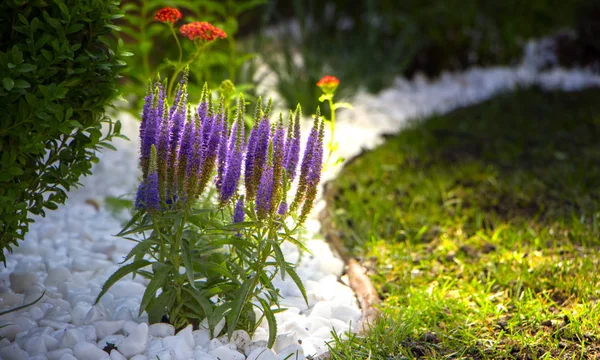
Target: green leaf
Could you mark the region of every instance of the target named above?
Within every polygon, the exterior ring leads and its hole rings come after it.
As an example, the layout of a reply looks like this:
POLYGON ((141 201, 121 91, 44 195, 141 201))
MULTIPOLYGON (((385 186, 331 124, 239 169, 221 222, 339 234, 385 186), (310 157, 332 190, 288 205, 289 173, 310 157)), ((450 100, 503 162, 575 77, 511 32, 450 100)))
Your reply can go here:
POLYGON ((54 3, 59 7, 61 12, 66 15, 69 15, 69 11, 68 8, 62 0, 54 0, 54 3))
POLYGON ((29 72, 36 70, 38 68, 34 65, 30 64, 23 63, 25 64, 22 64, 17 67, 17 71, 22 73, 29 72))
POLYGON ((338 103, 334 103, 333 107, 335 111, 336 110, 340 108, 346 108, 352 110, 354 109, 352 105, 350 103, 344 102, 340 102, 338 103))
POLYGON ((268 343, 267 347, 271 348, 274 344, 276 338, 277 332, 277 324, 275 316, 266 300, 262 298, 258 298, 258 299, 262 306, 263 313, 267 321, 269 328, 269 334, 268 343))
POLYGON ((4 79, 3 77, 3 82, 4 88, 8 91, 12 90, 15 84, 13 80, 11 78, 5 77, 4 79))
POLYGON ((14 84, 15 88, 22 89, 29 88, 31 87, 29 83, 29 82, 26 81, 21 79, 17 79, 14 84))
POLYGON ((183 259, 187 277, 190 284, 194 289, 196 288, 194 282, 194 271, 192 255, 189 244, 189 239, 183 238, 181 242, 181 247, 183 259))
POLYGON ((232 334, 235 329, 241 315, 243 307, 247 303, 249 295, 251 294, 254 283, 254 277, 250 277, 252 278, 246 280, 239 289, 231 305, 231 310, 227 317, 228 333, 228 337, 231 338, 232 334))
POLYGON ((97 304, 100 299, 110 288, 113 285, 119 280, 127 275, 140 269, 151 264, 151 262, 147 260, 140 260, 124 266, 119 269, 109 277, 103 286, 101 291, 98 296, 94 304, 97 304))
POLYGON ((287 263, 284 257, 283 253, 281 249, 277 243, 273 242, 272 245, 272 249, 273 249, 276 261, 281 272, 282 280, 285 280, 285 276, 287 265, 287 263))
POLYGON ((45 294, 46 292, 44 291, 37 299, 29 303, 10 309, 6 310, 0 312, 0 316, 2 316, 12 312, 18 311, 22 309, 26 308, 35 304, 41 300, 45 294))
POLYGON ((165 311, 168 312, 175 300, 175 294, 172 288, 164 291, 150 304, 146 310, 148 314, 148 319, 150 324, 159 323, 162 319, 163 315, 165 315, 165 311))
POLYGON ((153 238, 152 237, 141 241, 139 241, 137 245, 135 245, 125 258, 122 263, 123 263, 135 256, 140 256, 140 258, 144 258, 143 257, 153 245, 157 245, 158 243, 157 241, 153 240, 153 238))
POLYGON ((141 316, 151 301, 155 299, 155 295, 157 291, 161 288, 167 288, 168 282, 168 277, 173 267, 161 264, 162 265, 153 274, 153 276, 146 289, 142 298, 138 316, 141 316))
POLYGON ((300 291, 304 299, 306 304, 308 305, 308 300, 306 290, 300 278, 291 264, 287 264, 286 269, 285 267, 285 272, 288 273, 300 291))

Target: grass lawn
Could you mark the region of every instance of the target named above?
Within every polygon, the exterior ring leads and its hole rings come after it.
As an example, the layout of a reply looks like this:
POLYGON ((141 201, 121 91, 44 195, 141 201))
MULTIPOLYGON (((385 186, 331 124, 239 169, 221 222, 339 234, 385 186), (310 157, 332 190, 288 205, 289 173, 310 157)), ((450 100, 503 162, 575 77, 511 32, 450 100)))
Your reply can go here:
POLYGON ((332 358, 337 359, 398 359, 427 358, 450 359, 561 359, 600 358, 600 129, 600 89, 568 93, 528 89, 505 94, 485 103, 416 122, 378 148, 355 159, 344 169, 331 188, 329 208, 333 225, 341 234, 346 247, 369 269, 372 281, 383 299, 383 317, 367 336, 356 336, 332 344, 332 358))

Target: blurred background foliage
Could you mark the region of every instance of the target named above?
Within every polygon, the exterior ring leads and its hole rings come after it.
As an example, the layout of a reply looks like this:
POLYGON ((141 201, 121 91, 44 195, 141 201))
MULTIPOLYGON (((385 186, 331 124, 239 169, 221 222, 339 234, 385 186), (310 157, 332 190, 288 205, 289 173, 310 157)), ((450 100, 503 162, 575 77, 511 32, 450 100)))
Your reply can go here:
MULTIPOLYGON (((471 66, 508 65, 518 63, 527 40, 553 34, 562 29, 570 29, 572 36, 557 36, 555 45, 557 56, 564 65, 585 65, 600 55, 600 45, 595 35, 600 31, 600 2, 596 0, 510 0, 496 1, 474 0, 360 0, 356 1, 278 0, 126 0, 123 7, 127 14, 122 23, 125 43, 135 55, 124 80, 125 94, 135 94, 129 98, 139 105, 147 80, 159 71, 167 77, 169 72, 162 59, 175 59, 177 50, 165 25, 152 20, 155 12, 161 7, 172 6, 180 9, 185 17, 175 27, 193 21, 208 21, 228 32, 228 39, 213 43, 206 56, 191 67, 192 98, 196 98, 202 83, 207 80, 211 88, 216 89, 223 80, 230 79, 251 101, 258 95, 252 83, 263 80, 258 69, 265 65, 276 77, 275 90, 284 102, 279 106, 293 108, 298 103, 312 113, 317 106, 320 92, 315 83, 325 74, 335 75, 343 81, 338 91, 340 98, 350 97, 360 88, 375 93, 391 85, 397 75, 412 77, 419 72, 433 78, 444 71, 457 71, 471 66)), ((191 43, 182 38, 182 45, 192 47, 191 43)))

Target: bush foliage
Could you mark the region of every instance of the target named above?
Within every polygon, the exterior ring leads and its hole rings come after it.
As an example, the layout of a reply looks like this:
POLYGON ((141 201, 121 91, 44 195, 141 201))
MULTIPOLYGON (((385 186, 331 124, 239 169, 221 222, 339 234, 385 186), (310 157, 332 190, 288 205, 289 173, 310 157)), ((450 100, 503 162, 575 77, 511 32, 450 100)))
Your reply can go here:
MULTIPOLYGON (((121 16, 117 0, 61 0, 45 1, 5 0, 0 5, 0 124, 0 248, 10 250, 26 234, 32 215, 45 215, 45 209, 55 209, 67 199, 66 191, 78 184, 79 176, 90 174, 92 163, 98 161, 95 151, 102 147, 112 148, 106 141, 119 134, 120 124, 109 119, 104 112, 108 102, 117 95, 116 80, 119 70, 124 64, 113 49, 118 46, 110 45, 108 35, 115 28, 111 21, 121 16), (101 133, 103 122, 109 126, 108 132, 101 133)), ((0 260, 5 261, 5 254, 0 251, 0 260)))

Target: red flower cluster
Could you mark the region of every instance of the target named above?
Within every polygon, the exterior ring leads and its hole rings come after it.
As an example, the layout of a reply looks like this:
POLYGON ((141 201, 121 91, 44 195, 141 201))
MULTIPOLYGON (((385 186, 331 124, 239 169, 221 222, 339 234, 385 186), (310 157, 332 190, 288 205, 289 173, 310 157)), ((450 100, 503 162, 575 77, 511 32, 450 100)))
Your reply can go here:
POLYGON ((227 35, 223 30, 218 28, 207 22, 194 22, 181 26, 180 33, 192 40, 202 39, 209 42, 214 40, 217 38, 225 39, 227 35))
POLYGON ((336 89, 340 82, 338 78, 334 76, 328 75, 326 75, 319 80, 316 85, 321 88, 324 93, 333 93, 336 89))
POLYGON ((334 76, 328 75, 326 75, 317 82, 317 86, 321 87, 324 86, 335 86, 339 85, 340 82, 338 78, 334 76))
POLYGON ((169 23, 173 24, 182 18, 182 14, 181 13, 178 9, 174 8, 171 8, 167 7, 169 8, 163 8, 158 11, 154 17, 154 20, 159 21, 165 23, 169 23))

